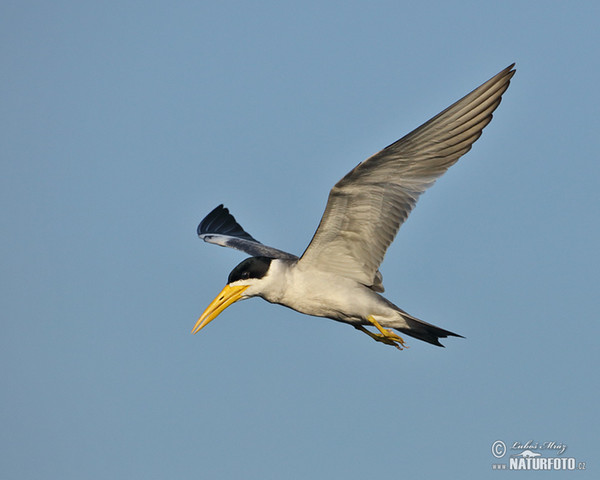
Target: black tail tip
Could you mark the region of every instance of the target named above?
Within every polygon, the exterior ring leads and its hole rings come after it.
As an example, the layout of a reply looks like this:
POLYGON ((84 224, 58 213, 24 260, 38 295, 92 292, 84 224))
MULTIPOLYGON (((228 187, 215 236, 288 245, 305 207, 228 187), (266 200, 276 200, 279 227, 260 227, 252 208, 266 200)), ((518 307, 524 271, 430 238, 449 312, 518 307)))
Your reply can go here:
POLYGON ((417 319, 404 317, 404 318, 409 328, 396 328, 400 331, 405 334, 434 345, 445 348, 445 346, 439 342, 439 338, 446 338, 451 336, 455 337, 464 338, 466 337, 427 323, 417 319))

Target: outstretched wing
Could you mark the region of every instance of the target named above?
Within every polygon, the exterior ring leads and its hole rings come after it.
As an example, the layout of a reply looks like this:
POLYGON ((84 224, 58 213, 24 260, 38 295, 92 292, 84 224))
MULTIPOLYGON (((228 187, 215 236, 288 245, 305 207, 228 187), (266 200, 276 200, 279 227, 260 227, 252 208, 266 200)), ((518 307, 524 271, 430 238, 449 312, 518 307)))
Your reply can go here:
POLYGON ((391 242, 415 205, 420 195, 463 155, 468 152, 492 118, 492 113, 497 107, 515 72, 512 64, 469 94, 415 130, 358 165, 335 185, 331 191, 325 211, 314 237, 299 261, 298 267, 332 272, 370 286, 377 283, 377 271, 391 242))
POLYGON ((200 223, 197 229, 198 236, 206 242, 243 251, 252 256, 263 256, 273 258, 297 259, 298 257, 283 251, 264 245, 255 239, 243 229, 230 213, 228 209, 221 204, 208 214, 200 223))

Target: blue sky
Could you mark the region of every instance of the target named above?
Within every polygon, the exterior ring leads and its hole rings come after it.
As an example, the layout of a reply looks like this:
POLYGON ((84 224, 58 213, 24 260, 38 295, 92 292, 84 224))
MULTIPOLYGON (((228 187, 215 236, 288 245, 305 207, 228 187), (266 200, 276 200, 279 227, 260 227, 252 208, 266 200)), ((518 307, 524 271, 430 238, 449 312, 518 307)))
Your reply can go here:
MULTIPOLYGON (((2 302, 0 477, 21 479, 192 478, 240 479, 506 477, 513 473, 492 471, 492 442, 561 442, 568 446, 565 454, 588 463, 576 476, 590 478, 598 472, 598 382, 599 188, 599 7, 591 2, 311 2, 4 2, 0 5, 2 219, 0 297, 2 302), (445 350, 409 338, 410 349, 401 352, 376 343, 348 326, 302 315, 257 299, 234 305, 197 336, 189 335, 193 324, 244 255, 199 242, 195 225, 214 207, 223 202, 250 233, 262 242, 300 254, 317 226, 331 186, 359 162, 411 130, 514 61, 518 70, 493 120, 473 149, 425 194, 393 244, 382 266, 387 297, 410 313, 467 338, 445 340, 445 350)), ((528 472, 532 478, 548 478, 549 472, 528 472)))

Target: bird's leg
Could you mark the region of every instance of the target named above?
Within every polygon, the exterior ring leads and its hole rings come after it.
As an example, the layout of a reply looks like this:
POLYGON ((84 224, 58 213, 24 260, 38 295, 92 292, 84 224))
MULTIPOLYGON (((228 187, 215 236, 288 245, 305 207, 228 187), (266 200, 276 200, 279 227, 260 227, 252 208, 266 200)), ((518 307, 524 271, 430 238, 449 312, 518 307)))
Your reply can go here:
POLYGON ((361 331, 366 334, 372 338, 376 341, 389 345, 393 346, 401 350, 403 349, 394 341, 385 337, 384 335, 379 334, 375 334, 368 330, 362 326, 358 325, 354 325, 355 328, 361 331))
POLYGON ((389 330, 385 329, 377 322, 373 316, 369 316, 367 319, 382 333, 376 334, 371 332, 362 326, 360 325, 354 325, 357 329, 368 335, 375 340, 382 343, 393 346, 401 350, 408 347, 400 336, 389 330))

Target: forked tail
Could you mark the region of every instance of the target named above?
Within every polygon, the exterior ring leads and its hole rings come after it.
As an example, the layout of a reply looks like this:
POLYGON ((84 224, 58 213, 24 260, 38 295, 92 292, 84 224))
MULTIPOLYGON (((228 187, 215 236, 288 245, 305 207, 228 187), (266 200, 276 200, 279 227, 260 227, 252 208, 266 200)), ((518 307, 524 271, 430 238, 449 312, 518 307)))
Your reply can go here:
POLYGON ((397 327, 395 329, 405 334, 437 346, 444 347, 439 341, 439 338, 446 338, 450 336, 464 338, 463 336, 443 329, 418 319, 399 309, 398 309, 407 325, 407 327, 397 327))

